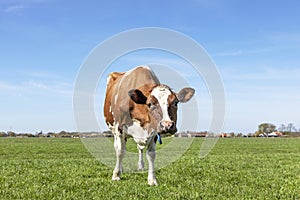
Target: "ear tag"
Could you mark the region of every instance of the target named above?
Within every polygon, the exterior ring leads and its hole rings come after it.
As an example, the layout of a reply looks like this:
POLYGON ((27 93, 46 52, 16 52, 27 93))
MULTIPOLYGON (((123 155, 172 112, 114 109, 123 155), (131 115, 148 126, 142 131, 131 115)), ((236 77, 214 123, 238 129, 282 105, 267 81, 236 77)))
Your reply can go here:
POLYGON ((159 144, 162 144, 162 142, 160 134, 157 134, 157 137, 159 144))

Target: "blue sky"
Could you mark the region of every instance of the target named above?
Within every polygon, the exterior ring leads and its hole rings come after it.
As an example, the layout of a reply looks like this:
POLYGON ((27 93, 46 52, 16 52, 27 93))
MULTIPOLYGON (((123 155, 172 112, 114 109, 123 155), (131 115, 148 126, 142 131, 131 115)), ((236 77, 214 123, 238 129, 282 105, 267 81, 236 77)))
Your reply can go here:
MULTIPOLYGON (((95 46, 114 34, 134 28, 149 27, 162 27, 176 30, 189 36, 203 46, 218 68, 223 80, 227 99, 224 131, 245 132, 254 132, 260 122, 270 122, 276 125, 292 123, 299 129, 300 125, 299 112, 300 92, 300 29, 299 25, 300 17, 299 11, 300 3, 296 1, 240 1, 230 0, 226 1, 210 0, 170 1, 73 1, 47 0, 9 0, 0 2, 0 96, 1 100, 0 131, 6 131, 10 129, 17 132, 23 132, 75 130, 72 106, 73 85, 80 67, 82 63, 95 46)), ((131 55, 115 63, 116 65, 133 67, 137 64, 144 64, 148 62, 164 63, 169 66, 176 65, 175 58, 165 54, 144 52, 131 55)), ((204 116, 209 116, 209 96, 204 88, 200 85, 199 101, 204 102, 201 106, 203 125, 198 130, 207 130, 208 119, 204 116)), ((95 111, 101 124, 101 103, 97 102, 95 111)), ((99 97, 104 92, 99 89, 99 97)))

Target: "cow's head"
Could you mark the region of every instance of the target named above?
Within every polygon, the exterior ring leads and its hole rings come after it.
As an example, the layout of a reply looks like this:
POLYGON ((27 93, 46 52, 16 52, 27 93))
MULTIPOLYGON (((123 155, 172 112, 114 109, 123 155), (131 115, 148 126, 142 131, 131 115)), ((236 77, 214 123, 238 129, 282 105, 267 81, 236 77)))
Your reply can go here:
POLYGON ((177 108, 179 102, 184 103, 190 100, 194 94, 195 90, 192 88, 185 88, 181 89, 179 93, 173 92, 168 86, 164 85, 155 85, 148 94, 144 94, 141 90, 137 89, 133 89, 128 92, 131 99, 137 104, 144 104, 148 111, 148 116, 150 123, 150 128, 154 129, 159 133, 169 133, 174 134, 177 130, 176 124, 177 120, 177 112, 178 106, 177 108))

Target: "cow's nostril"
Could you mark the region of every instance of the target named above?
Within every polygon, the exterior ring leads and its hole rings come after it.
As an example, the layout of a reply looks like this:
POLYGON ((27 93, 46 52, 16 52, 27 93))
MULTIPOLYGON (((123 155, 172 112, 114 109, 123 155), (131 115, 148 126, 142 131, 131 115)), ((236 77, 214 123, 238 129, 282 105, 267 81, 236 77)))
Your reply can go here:
POLYGON ((168 122, 168 123, 167 127, 170 128, 173 126, 173 122, 172 121, 168 122))

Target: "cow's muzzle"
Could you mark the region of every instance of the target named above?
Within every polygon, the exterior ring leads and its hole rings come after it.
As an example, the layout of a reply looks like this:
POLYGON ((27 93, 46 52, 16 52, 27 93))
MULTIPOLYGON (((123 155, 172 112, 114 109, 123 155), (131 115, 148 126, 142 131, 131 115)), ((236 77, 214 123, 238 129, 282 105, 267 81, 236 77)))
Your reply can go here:
POLYGON ((165 133, 169 133, 173 134, 176 133, 177 129, 175 124, 174 121, 168 121, 164 120, 159 122, 159 126, 160 132, 165 133))

